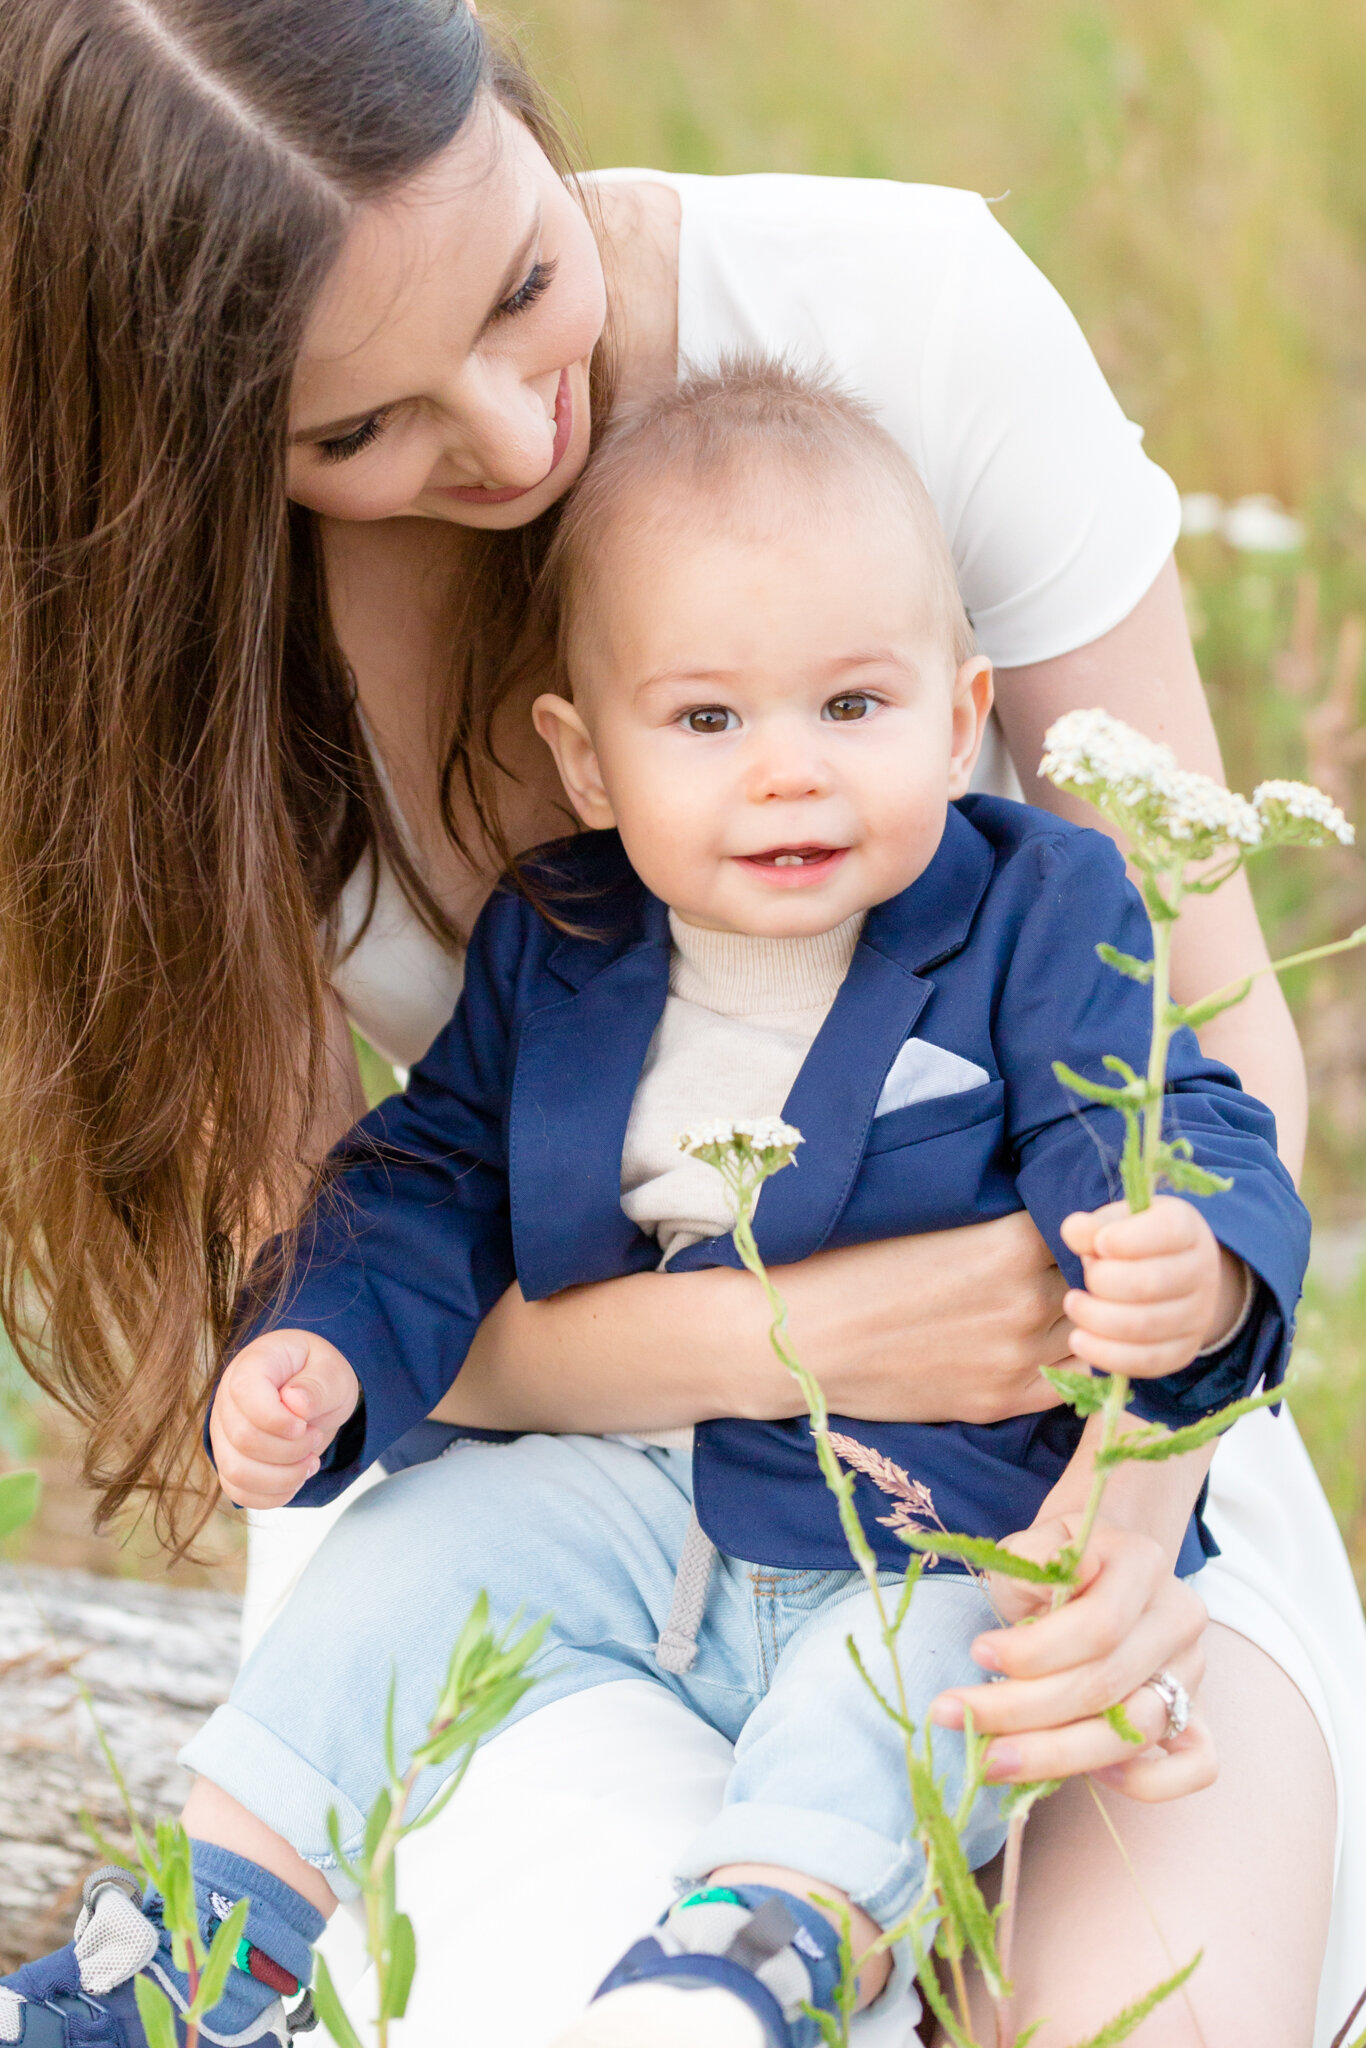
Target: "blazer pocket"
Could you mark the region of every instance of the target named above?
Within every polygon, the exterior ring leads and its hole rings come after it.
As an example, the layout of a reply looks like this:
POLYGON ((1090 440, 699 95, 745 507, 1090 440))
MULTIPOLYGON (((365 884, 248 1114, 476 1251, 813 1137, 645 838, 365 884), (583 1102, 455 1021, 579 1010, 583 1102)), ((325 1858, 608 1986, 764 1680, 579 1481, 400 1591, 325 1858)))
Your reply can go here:
POLYGON ((999 1079, 977 1087, 917 1102, 884 1114, 873 1121, 864 1154, 869 1157, 915 1143, 970 1129, 982 1123, 1003 1118, 1005 1083, 999 1079))

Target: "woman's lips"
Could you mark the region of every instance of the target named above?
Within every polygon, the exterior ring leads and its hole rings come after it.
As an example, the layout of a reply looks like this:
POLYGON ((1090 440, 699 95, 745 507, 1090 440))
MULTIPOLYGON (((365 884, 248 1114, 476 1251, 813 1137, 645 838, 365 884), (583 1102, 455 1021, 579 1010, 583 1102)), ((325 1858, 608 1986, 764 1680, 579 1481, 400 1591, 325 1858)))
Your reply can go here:
POLYGON ((561 371, 554 409, 555 429, 550 466, 545 475, 532 486, 491 490, 480 487, 438 487, 439 494, 458 502, 474 505, 500 505, 513 502, 539 489, 559 465, 569 444, 574 422, 572 394, 568 368, 561 371))
POLYGON ((758 854, 736 857, 741 864, 763 879, 769 886, 792 889, 810 885, 828 878, 842 863, 849 848, 814 845, 778 846, 758 854))

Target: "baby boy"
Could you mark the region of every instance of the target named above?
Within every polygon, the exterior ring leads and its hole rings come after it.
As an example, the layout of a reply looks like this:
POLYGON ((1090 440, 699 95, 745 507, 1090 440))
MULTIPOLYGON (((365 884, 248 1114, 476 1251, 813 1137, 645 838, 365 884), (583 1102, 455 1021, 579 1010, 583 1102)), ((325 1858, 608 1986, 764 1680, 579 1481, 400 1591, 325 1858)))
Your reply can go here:
MULTIPOLYGON (((1234 1175, 1231 1190, 1202 1204, 1166 1196, 1141 1218, 1111 1204, 1118 1136, 1112 1112, 1077 1109, 1050 1072, 1054 1056, 1096 1075, 1107 1052, 1144 1064, 1147 994, 1100 965, 1097 939, 1143 955, 1147 920, 1110 841, 1033 809, 966 793, 993 697, 931 504, 907 458, 860 405, 823 382, 763 364, 732 366, 614 422, 568 507, 547 568, 563 682, 534 712, 586 834, 541 852, 487 906, 471 940, 465 996, 403 1095, 374 1112, 338 1154, 339 1185, 308 1220, 287 1297, 264 1312, 220 1380, 209 1432, 225 1490, 250 1506, 330 1499, 431 1411, 454 1379, 480 1321, 515 1278, 529 1298, 666 1263, 672 1272, 734 1260, 721 1180, 674 1141, 701 1120, 782 1116, 804 1133, 798 1164, 763 1190, 755 1230, 771 1265, 837 1245, 949 1227, 1025 1207, 1080 1290, 1068 1300, 1078 1356, 1134 1376, 1140 1416, 1180 1424, 1280 1374, 1308 1241, 1302 1210, 1272 1150, 1270 1117, 1182 1033, 1171 1058, 1172 1110, 1198 1157, 1234 1175)), ((726 1805, 682 1860, 679 1901, 609 1974, 564 2048, 811 2048, 838 1974, 835 1929, 811 1895, 850 1904, 860 1948, 907 1913, 923 1881, 896 1733, 869 1698, 844 1645, 852 1634, 875 1677, 885 1656, 802 1420, 705 1422, 694 1433, 459 1446, 444 1480, 483 1474, 462 1521, 462 1598, 487 1585, 496 1617, 524 1603, 553 1610, 551 1675, 529 1703, 624 1676, 654 1676, 737 1742, 726 1805), (539 1528, 571 1466, 582 1504, 559 1542, 516 1538, 539 1528)), ((993 1425, 835 1422, 835 1428, 927 1486, 944 1525, 997 1538, 1080 1502, 1088 1476, 1080 1422, 1062 1408, 993 1425)), ((245 1811, 240 1841, 215 1828, 240 1896, 290 1771, 320 1777, 279 1659, 258 1657, 185 1759, 245 1811), (244 1712, 254 1721, 253 1755, 234 1754, 244 1712)), ((945 1561, 917 1589, 902 1646, 911 1715, 919 1724, 943 1688, 981 1680, 970 1646, 992 1617, 978 1584, 945 1561)), ((327 1752, 337 1807, 364 1810, 376 1732, 361 1725, 327 1752)), ((447 1639, 428 1617, 403 1638, 401 1697, 434 1698, 447 1639)), ((906 1566, 886 1497, 861 1478, 861 1513, 888 1573, 906 1566)), ((974 1808, 964 1844, 975 1865, 996 1853, 1003 1831, 990 1793, 974 1808)), ((963 1767, 962 1735, 937 1729, 934 1756, 954 1798, 963 1767)), ((315 1868, 329 1863, 317 1821, 280 1830, 315 1868)), ((863 1971, 864 2003, 904 1976, 905 1954, 863 1971)), ((1178 1569, 1198 1569, 1207 1541, 1193 1518, 1178 1569)), ((365 1631, 355 1577, 346 1625, 365 1631)), ((389 1637, 356 1648, 382 1667, 389 1637)))

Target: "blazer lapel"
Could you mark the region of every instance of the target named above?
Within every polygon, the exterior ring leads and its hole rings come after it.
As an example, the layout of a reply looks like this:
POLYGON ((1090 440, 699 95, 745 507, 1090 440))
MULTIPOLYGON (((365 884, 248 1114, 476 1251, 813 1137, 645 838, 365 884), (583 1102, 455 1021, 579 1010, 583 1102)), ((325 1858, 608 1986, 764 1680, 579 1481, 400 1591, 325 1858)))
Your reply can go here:
POLYGON ((860 942, 835 1001, 799 1073, 783 1110, 783 1118, 801 1131, 804 1141, 793 1165, 765 1185, 756 1212, 756 1239, 767 1263, 780 1264, 801 1260, 816 1251, 837 1222, 859 1168, 884 1079, 931 993, 932 984, 880 951, 860 942))
POLYGON ((659 1248, 626 1217, 620 1206, 620 1173, 625 1132, 642 1065, 667 997, 669 972, 667 914, 654 899, 646 897, 641 922, 625 947, 569 938, 549 964, 571 989, 528 1015, 520 1034, 511 1099, 508 1142, 514 1248, 520 1284, 529 1299, 541 1299, 568 1286, 657 1265, 659 1248))

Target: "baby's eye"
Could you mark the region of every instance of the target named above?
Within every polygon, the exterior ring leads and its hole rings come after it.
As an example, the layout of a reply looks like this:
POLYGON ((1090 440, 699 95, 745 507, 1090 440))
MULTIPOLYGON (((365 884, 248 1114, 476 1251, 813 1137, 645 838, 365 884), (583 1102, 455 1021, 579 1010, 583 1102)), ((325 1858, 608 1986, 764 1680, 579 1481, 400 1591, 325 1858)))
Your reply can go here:
POLYGON ((734 712, 724 707, 713 706, 694 709, 685 715, 684 723, 688 730, 702 734, 711 734, 737 728, 740 723, 734 712))
POLYGON ((865 718, 873 707, 875 701, 863 693, 844 693, 829 700, 824 708, 823 716, 835 721, 843 722, 854 721, 865 718))

